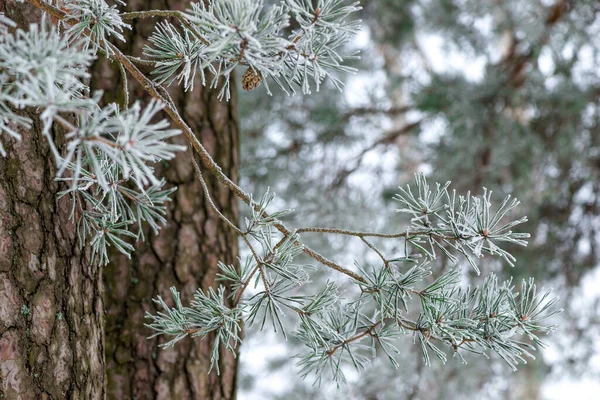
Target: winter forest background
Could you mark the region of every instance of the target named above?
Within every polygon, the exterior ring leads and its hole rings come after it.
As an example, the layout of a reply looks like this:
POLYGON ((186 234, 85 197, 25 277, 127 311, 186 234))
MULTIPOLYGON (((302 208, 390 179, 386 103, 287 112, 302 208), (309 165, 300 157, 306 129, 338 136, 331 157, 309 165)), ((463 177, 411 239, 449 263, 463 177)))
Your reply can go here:
POLYGON ((0 0, 0 265, 0 399, 172 399, 534 399, 600 399, 600 17, 600 5, 594 0, 362 0, 360 11, 339 0, 264 0, 265 6, 281 4, 266 17, 252 0, 213 0, 191 6, 188 1, 0 0), (409 211, 414 219, 395 212, 411 202, 398 203, 399 187, 422 182, 421 173, 432 183, 451 181, 456 192, 484 198, 462 215, 449 206, 445 220, 432 226, 429 212, 418 204, 409 211), (513 300, 510 284, 496 287, 490 273, 517 285, 533 276, 538 286, 553 288, 564 311, 541 323, 518 304, 552 304, 552 300, 513 300), (489 190, 495 207, 510 193, 522 201, 506 228, 494 229, 504 217, 486 218, 489 190), (520 360, 523 348, 516 340, 538 331, 548 346, 515 372, 506 364, 520 360), (319 369, 349 349, 342 369, 345 383, 334 382, 319 369), (269 190, 278 194, 266 209, 282 221, 263 215, 261 195, 269 190), (298 93, 289 97, 269 77, 297 85, 298 93), (461 351, 470 345, 496 350, 487 358, 461 351), (452 252, 476 255, 475 269, 460 255, 457 273, 452 252), (399 307, 413 294, 422 311, 399 307), (418 244, 428 241, 439 246, 435 257, 418 244), (351 368, 357 354, 358 364, 376 354, 361 372, 351 368), (436 340, 455 350, 441 354, 431 343, 436 340), (529 219, 511 233, 512 222, 525 214, 529 219), (306 375, 304 380, 295 355, 302 353, 306 375), (346 12, 363 20, 356 36, 351 36, 357 26, 346 12), (385 353, 396 346, 395 369, 385 353), (331 50, 360 57, 339 60, 331 50), (454 290, 469 285, 485 288, 476 292, 454 290), (522 232, 532 233, 527 247, 522 246, 522 232), (382 277, 372 291, 366 279, 382 277), (550 336, 543 335, 549 323, 558 327, 550 336), (393 233, 361 236, 348 231, 393 233), (338 319, 351 328, 334 331, 338 319), (318 90, 321 66, 327 78, 318 90), (286 227, 301 228, 300 237, 286 227), (428 289, 413 290, 415 281, 428 289))
MULTIPOLYGON (((486 186, 500 196, 516 192, 529 221, 524 231, 533 232, 529 247, 516 249, 517 267, 495 262, 483 263, 483 269, 519 279, 532 275, 558 290, 565 312, 559 316, 559 331, 547 339, 552 345, 534 361, 513 374, 497 357, 490 362, 473 356, 466 367, 455 359, 425 367, 419 356, 420 349, 407 337, 400 356, 400 370, 393 369, 385 359, 353 379, 348 386, 336 389, 334 384, 312 388, 312 380, 296 380, 286 360, 296 343, 260 333, 251 333, 242 353, 241 397, 294 399, 315 398, 416 399, 457 398, 515 399, 562 399, 572 396, 589 400, 599 396, 600 350, 599 332, 600 298, 599 242, 600 216, 600 47, 600 7, 596 1, 382 0, 362 2, 364 27, 353 46, 361 51, 358 75, 347 78, 345 91, 324 90, 311 96, 288 97, 277 92, 272 98, 259 91, 240 94, 242 157, 242 182, 260 192, 270 185, 283 207, 299 209, 290 217, 307 224, 375 230, 385 226, 393 230, 395 221, 388 220, 398 205, 390 200, 397 186, 411 181, 414 171, 423 171, 438 181, 450 180, 462 191, 486 186)), ((316 238, 310 243, 326 255, 343 254, 349 261, 366 256, 354 241, 316 238)), ((439 264, 440 271, 447 267, 443 258, 439 264)))

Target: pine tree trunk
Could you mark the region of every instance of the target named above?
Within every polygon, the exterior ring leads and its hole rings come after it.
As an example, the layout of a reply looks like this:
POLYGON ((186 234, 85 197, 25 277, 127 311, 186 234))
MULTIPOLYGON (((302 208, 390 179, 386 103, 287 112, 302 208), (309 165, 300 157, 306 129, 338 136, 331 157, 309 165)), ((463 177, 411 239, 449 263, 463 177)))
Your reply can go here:
MULTIPOLYGON (((130 399, 144 400, 155 399, 234 399, 236 390, 237 361, 234 357, 224 351, 220 365, 220 377, 214 370, 208 374, 212 339, 185 339, 172 348, 163 350, 158 348, 159 340, 146 338, 152 333, 144 326, 146 311, 155 312, 155 307, 151 299, 159 295, 170 300, 169 287, 174 286, 181 290, 184 302, 189 301, 196 288, 206 289, 216 285, 217 261, 235 264, 238 248, 236 236, 209 208, 187 152, 182 152, 171 162, 157 166, 158 175, 166 178, 169 186, 177 186, 178 190, 168 205, 168 222, 157 236, 145 229, 147 241, 139 243, 131 260, 113 253, 112 263, 104 269, 106 316, 106 332, 107 388, 108 398, 121 400, 130 399)), ((217 98, 218 91, 203 88, 198 81, 193 92, 185 93, 174 85, 170 92, 182 115, 227 175, 237 182, 238 154, 238 135, 235 94, 230 102, 220 102, 217 98)), ((122 84, 118 67, 101 60, 94 68, 94 88, 104 90, 110 101, 121 101, 123 97, 118 89, 122 84)), ((214 203, 234 222, 238 217, 237 197, 219 185, 207 171, 204 175, 211 190, 214 203)), ((137 20, 127 39, 127 44, 119 45, 129 54, 139 55, 158 20, 137 20)), ((187 2, 170 3, 163 0, 144 1, 129 1, 127 7, 129 11, 155 9, 185 9, 187 2)), ((142 90, 130 80, 131 99, 147 100, 142 90)), ((185 144, 184 138, 178 138, 180 143, 185 144)))
MULTIPOLYGON (((0 398, 25 400, 54 399, 103 399, 105 394, 105 370, 103 340, 103 314, 101 268, 89 262, 89 254, 82 254, 78 247, 75 225, 69 220, 70 204, 68 197, 57 199, 57 192, 62 188, 53 180, 56 168, 48 146, 42 137, 40 124, 35 115, 31 114, 34 124, 31 130, 22 131, 23 141, 8 140, 5 134, 2 139, 8 154, 6 158, 0 157, 0 398)), ((40 15, 29 5, 7 0, 0 0, 0 10, 26 30, 29 23, 39 21, 40 15)), ((62 134, 57 131, 54 136, 58 145, 62 142, 62 134)))

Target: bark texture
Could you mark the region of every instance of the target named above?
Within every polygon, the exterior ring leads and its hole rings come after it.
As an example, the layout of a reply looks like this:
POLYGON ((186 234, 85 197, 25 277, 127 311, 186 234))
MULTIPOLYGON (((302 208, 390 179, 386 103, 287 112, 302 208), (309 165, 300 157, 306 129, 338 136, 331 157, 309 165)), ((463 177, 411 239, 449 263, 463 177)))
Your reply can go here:
MULTIPOLYGON (((51 399, 103 399, 105 392, 105 380, 103 334, 103 315, 101 269, 89 262, 89 254, 82 254, 78 247, 75 226, 69 221, 70 203, 69 198, 57 199, 57 192, 61 189, 54 179, 56 168, 48 146, 42 137, 40 124, 35 115, 30 114, 35 121, 32 130, 22 131, 23 141, 8 140, 5 134, 2 139, 8 154, 6 158, 0 158, 0 398, 28 400, 51 399)), ((29 5, 7 0, 0 0, 0 10, 26 30, 29 22, 39 21, 40 14, 29 5)), ((62 142, 62 134, 56 130, 55 134, 57 145, 62 142)))
MULTIPOLYGON (((223 351, 219 377, 214 371, 208 374, 213 339, 186 339, 172 348, 164 350, 158 348, 159 340, 146 338, 152 333, 143 325, 145 311, 155 312, 155 307, 151 299, 159 295, 170 300, 169 287, 175 286, 182 291, 183 302, 189 301, 196 288, 206 289, 216 285, 217 260, 234 264, 237 254, 237 236, 209 208, 187 153, 182 152, 173 161, 157 166, 158 175, 165 177, 169 185, 179 187, 168 206, 168 221, 157 237, 146 230, 147 242, 138 244, 132 260, 116 254, 104 271, 106 315, 106 352, 108 387, 108 399, 235 399, 237 364, 235 358, 223 351)), ((236 118, 236 96, 229 102, 220 102, 217 98, 218 91, 203 88, 198 81, 193 92, 185 93, 175 86, 169 90, 182 115, 226 174, 236 181, 238 177, 238 126, 236 118)), ((124 97, 118 88, 122 85, 122 78, 117 67, 101 59, 94 68, 94 87, 105 91, 108 100, 121 101, 124 97)), ((127 45, 120 44, 127 54, 140 55, 158 19, 136 21, 128 34, 127 45)), ((234 222, 238 217, 237 197, 221 186, 208 172, 204 174, 216 205, 234 222)), ((153 1, 128 1, 128 11, 156 9, 185 9, 187 2, 153 1)), ((131 100, 144 99, 144 92, 130 80, 129 84, 131 100)), ((185 144, 183 137, 177 140, 185 144)))

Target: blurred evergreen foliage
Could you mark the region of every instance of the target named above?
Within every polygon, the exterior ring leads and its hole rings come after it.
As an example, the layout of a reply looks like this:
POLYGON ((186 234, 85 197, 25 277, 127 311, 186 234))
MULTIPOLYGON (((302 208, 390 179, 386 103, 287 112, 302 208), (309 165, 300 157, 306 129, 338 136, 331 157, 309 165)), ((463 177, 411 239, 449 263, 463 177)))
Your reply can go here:
MULTIPOLYGON (((467 370, 457 375, 458 362, 424 368, 419 356, 401 355, 401 372, 384 363, 341 391, 310 388, 310 382, 291 382, 283 398, 366 398, 371 399, 496 398, 538 398, 541 383, 568 373, 599 374, 589 364, 599 332, 598 303, 589 308, 578 307, 583 281, 599 265, 600 195, 600 28, 600 7, 596 1, 539 0, 363 0, 365 29, 352 46, 362 51, 358 75, 347 80, 348 89, 343 94, 329 89, 309 97, 289 97, 277 91, 272 98, 257 90, 241 97, 242 148, 242 173, 245 186, 260 194, 270 184, 284 207, 301 208, 301 212, 287 217, 291 225, 301 220, 301 224, 371 230, 395 225, 382 214, 395 218, 391 196, 396 187, 410 180, 414 171, 424 171, 435 181, 451 180, 458 191, 486 187, 500 197, 517 192, 529 221, 522 230, 533 234, 529 247, 511 249, 518 261, 515 269, 491 259, 480 266, 484 274, 491 272, 520 279, 532 275, 560 289, 565 310, 556 339, 549 339, 562 351, 535 362, 516 375, 498 363, 469 359, 467 370)), ((306 242, 332 256, 344 251, 349 260, 362 252, 350 242, 319 237, 306 242)), ((440 259, 438 273, 448 267, 446 260, 440 259)), ((273 374, 283 365, 275 360, 273 374)))

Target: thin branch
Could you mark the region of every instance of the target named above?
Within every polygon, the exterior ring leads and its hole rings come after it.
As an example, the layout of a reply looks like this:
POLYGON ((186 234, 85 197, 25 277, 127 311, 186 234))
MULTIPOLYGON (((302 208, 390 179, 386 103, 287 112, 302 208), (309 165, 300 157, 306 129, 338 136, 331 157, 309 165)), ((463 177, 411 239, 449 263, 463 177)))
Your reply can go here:
POLYGON ((392 107, 387 109, 374 107, 361 107, 355 108, 351 110, 344 114, 344 119, 347 120, 355 116, 366 116, 378 114, 383 114, 391 116, 399 115, 404 114, 414 109, 414 106, 400 106, 398 107, 392 107))
POLYGON ((361 339, 371 334, 373 330, 377 328, 381 323, 381 321, 378 321, 367 329, 361 333, 354 336, 345 340, 341 343, 337 345, 327 352, 329 356, 333 355, 337 350, 348 345, 348 344, 361 339))
POLYGON ((122 64, 119 64, 119 68, 123 82, 122 81, 123 89, 123 97, 124 95, 123 104, 123 110, 127 110, 129 103, 129 95, 128 84, 127 73, 125 69, 122 64))
POLYGON ((79 129, 69 121, 62 117, 58 114, 53 114, 53 119, 57 122, 64 128, 72 132, 76 131, 79 129))
POLYGON ((187 19, 185 14, 180 11, 172 10, 152 10, 148 11, 144 11, 121 13, 121 20, 128 20, 148 18, 161 17, 172 17, 176 18, 200 40, 203 44, 208 46, 210 44, 197 30, 193 24, 187 19))
MULTIPOLYGON (((249 195, 226 175, 204 147, 191 129, 179 114, 170 95, 163 88, 162 95, 159 91, 162 87, 157 85, 144 75, 131 60, 120 51, 117 47, 110 43, 105 43, 111 53, 107 57, 122 64, 143 88, 147 92, 154 98, 162 102, 165 106, 164 110, 173 122, 183 133, 200 157, 203 163, 216 178, 221 183, 247 204, 257 210, 259 209, 258 204, 254 203, 249 195)), ((339 265, 304 245, 304 252, 317 261, 326 266, 351 277, 364 283, 364 278, 350 270, 339 265)), ((66 19, 66 13, 40 0, 27 0, 27 1, 58 19, 62 20, 66 19)), ((293 232, 280 222, 274 225, 285 237, 290 237, 293 232)), ((268 214, 264 212, 263 217, 268 219, 268 214)))
POLYGON ((157 62, 149 60, 147 60, 137 57, 131 56, 127 56, 127 58, 131 60, 131 61, 140 65, 148 66, 152 67, 156 67, 157 63, 157 62))
MULTIPOLYGON (((188 152, 192 161, 192 163, 198 175, 206 200, 213 211, 235 231, 244 241, 251 252, 256 263, 256 266, 246 280, 238 290, 233 302, 233 307, 235 307, 239 302, 249 283, 257 271, 260 271, 262 281, 265 287, 265 291, 269 294, 269 286, 262 268, 263 262, 249 240, 246 233, 241 230, 223 214, 214 203, 212 199, 207 185, 200 168, 196 160, 192 147, 188 146, 188 152)), ((273 251, 275 251, 285 237, 277 244, 277 245, 273 251)))
POLYGON ((363 237, 361 237, 361 240, 379 256, 383 262, 386 268, 392 272, 391 269, 389 262, 385 257, 373 244, 363 237))
POLYGON ((457 240, 457 237, 446 236, 437 234, 431 231, 411 231, 399 233, 392 233, 388 234, 384 233, 370 232, 355 231, 332 228, 312 227, 300 228, 295 231, 298 233, 325 233, 349 236, 357 237, 359 238, 374 237, 390 239, 419 236, 430 236, 437 239, 446 240, 457 240))
POLYGON ((175 10, 151 10, 147 11, 126 12, 120 14, 121 19, 125 21, 130 20, 147 18, 162 17, 174 17, 180 19, 185 18, 184 14, 179 11, 175 10))
POLYGON ((188 152, 193 165, 196 171, 204 193, 206 201, 207 201, 210 207, 218 216, 222 220, 234 230, 239 236, 245 237, 245 234, 232 222, 222 213, 214 203, 210 194, 206 181, 204 180, 202 172, 195 158, 195 154, 190 146, 188 146, 188 152))
POLYGON ((243 295, 254 275, 255 275, 259 268, 259 264, 257 264, 253 269, 248 277, 242 284, 236 293, 235 297, 233 301, 233 307, 236 307, 239 303, 240 302, 243 295))
POLYGON ((399 129, 387 133, 382 137, 365 148, 355 157, 354 165, 339 172, 337 177, 332 185, 333 187, 338 186, 347 179, 350 175, 358 170, 363 163, 365 155, 376 148, 383 145, 389 145, 395 142, 398 138, 411 132, 421 125, 422 120, 419 121, 406 125, 399 129))
MULTIPOLYGON (((264 263, 259 258, 257 254, 247 238, 247 234, 244 233, 242 236, 243 239, 250 249, 257 264, 251 272, 246 280, 242 284, 238 290, 234 299, 233 306, 235 307, 241 300, 243 293, 247 289, 248 285, 257 271, 261 270, 261 265, 264 263)), ((267 259, 268 258, 273 255, 274 251, 276 251, 286 239, 285 235, 280 240, 275 246, 270 254, 267 255, 267 259)), ((266 290, 268 292, 264 279, 262 284, 265 284, 266 290)))

